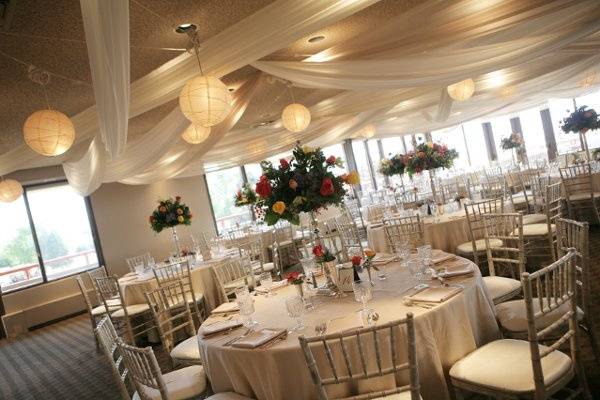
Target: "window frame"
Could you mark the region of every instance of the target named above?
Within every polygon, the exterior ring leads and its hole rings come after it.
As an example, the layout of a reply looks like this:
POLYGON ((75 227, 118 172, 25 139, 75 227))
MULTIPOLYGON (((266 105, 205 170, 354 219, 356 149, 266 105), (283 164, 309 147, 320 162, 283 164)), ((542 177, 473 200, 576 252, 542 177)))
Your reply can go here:
MULTIPOLYGON (((85 269, 66 275, 60 277, 56 279, 48 280, 43 259, 31 210, 27 193, 29 188, 56 186, 65 184, 69 185, 66 179, 59 180, 55 180, 43 182, 27 184, 23 184, 23 199, 27 216, 29 227, 30 228, 38 262, 42 276, 42 281, 34 284, 6 291, 0 288, 0 296, 8 295, 33 288, 50 283, 56 282, 67 279, 93 269, 94 268, 85 269)), ((82 196, 84 201, 96 254, 98 259, 98 266, 105 266, 105 261, 94 215, 91 200, 89 196, 82 196)))

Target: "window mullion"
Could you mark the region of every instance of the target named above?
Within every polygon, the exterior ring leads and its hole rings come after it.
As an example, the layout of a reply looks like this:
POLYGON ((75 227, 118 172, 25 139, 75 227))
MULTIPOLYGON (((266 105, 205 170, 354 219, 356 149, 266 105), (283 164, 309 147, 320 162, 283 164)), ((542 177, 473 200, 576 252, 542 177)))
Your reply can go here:
POLYGON ((35 226, 31 212, 26 188, 23 193, 23 197, 30 227, 38 261, 39 267, 40 265, 40 270, 42 275, 43 283, 47 283, 48 282, 42 255, 39 243, 35 226))

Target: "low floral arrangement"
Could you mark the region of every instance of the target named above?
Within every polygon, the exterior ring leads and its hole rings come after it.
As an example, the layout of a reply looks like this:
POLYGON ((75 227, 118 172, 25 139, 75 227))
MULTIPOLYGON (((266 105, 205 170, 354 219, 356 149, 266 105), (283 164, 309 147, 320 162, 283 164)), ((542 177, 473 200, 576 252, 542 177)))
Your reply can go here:
POLYGON ((288 274, 287 274, 285 278, 289 284, 297 285, 301 285, 304 281, 304 275, 298 272, 293 272, 288 274))
POLYGON ((411 177, 415 174, 420 173, 425 170, 430 170, 440 168, 448 168, 452 167, 454 161, 458 156, 458 152, 453 149, 449 149, 445 144, 429 143, 424 143, 417 146, 416 150, 405 154, 397 154, 388 159, 384 159, 380 164, 379 171, 383 174, 388 176, 407 173, 411 177))
POLYGON ((256 193, 253 188, 249 185, 245 183, 240 190, 238 190, 235 196, 235 201, 234 205, 237 207, 241 207, 251 205, 256 203, 257 197, 256 193))
POLYGON ((405 166, 403 159, 403 155, 397 154, 387 159, 383 158, 380 162, 379 167, 379 171, 382 175, 387 176, 402 175, 404 174, 405 166))
POLYGON ((589 130, 599 129, 600 125, 600 121, 598 115, 594 109, 587 109, 587 106, 582 106, 577 109, 561 122, 561 129, 566 133, 585 133, 589 130))
POLYGON ((153 212, 149 218, 149 222, 152 228, 156 233, 160 233, 164 228, 171 228, 180 225, 191 225, 192 215, 188 206, 181 202, 181 197, 177 195, 174 199, 172 198, 160 200, 157 208, 153 212))
POLYGON ((312 252, 315 257, 315 261, 318 263, 323 263, 333 261, 335 260, 335 256, 332 254, 330 250, 325 247, 321 245, 315 245, 312 250, 312 252))
POLYGON ((343 165, 342 160, 333 156, 325 157, 321 149, 297 145, 293 150, 292 160, 280 159, 278 168, 268 161, 261 162, 263 173, 256 185, 256 191, 258 198, 256 204, 263 207, 265 211, 264 221, 269 225, 275 225, 281 218, 299 226, 299 216, 301 212, 312 212, 328 206, 341 204, 346 193, 345 184, 354 185, 359 183, 359 177, 356 171, 338 176, 333 174, 332 169, 343 165))
POLYGON ((514 132, 509 137, 501 139, 501 148, 504 150, 509 150, 517 148, 521 148, 524 144, 524 142, 523 138, 520 133, 514 132))
POLYGON ((360 272, 364 269, 366 269, 369 277, 369 281, 372 281, 371 274, 371 268, 379 272, 379 268, 373 264, 373 259, 376 254, 376 252, 368 248, 364 250, 363 255, 356 255, 352 257, 351 261, 355 271, 360 272))

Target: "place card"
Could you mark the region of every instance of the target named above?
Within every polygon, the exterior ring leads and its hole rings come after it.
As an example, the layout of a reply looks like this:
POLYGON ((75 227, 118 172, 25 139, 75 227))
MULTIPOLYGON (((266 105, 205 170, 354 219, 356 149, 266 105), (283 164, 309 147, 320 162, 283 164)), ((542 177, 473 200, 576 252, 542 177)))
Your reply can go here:
POLYGON ((283 329, 276 329, 264 328, 257 331, 253 332, 242 338, 236 341, 232 345, 232 347, 245 348, 256 348, 283 337, 287 335, 287 330, 283 329))
POLYGON ((236 319, 228 319, 220 321, 212 322, 204 325, 200 327, 199 332, 203 337, 208 337, 224 331, 230 330, 238 327, 243 325, 240 321, 236 319))
POLYGON ((452 286, 443 286, 439 287, 429 287, 417 293, 408 297, 413 301, 433 303, 441 303, 449 299, 462 291, 462 287, 452 286))
POLYGON ((222 304, 211 311, 211 314, 224 314, 232 312, 238 312, 239 310, 239 304, 236 302, 228 302, 222 304))

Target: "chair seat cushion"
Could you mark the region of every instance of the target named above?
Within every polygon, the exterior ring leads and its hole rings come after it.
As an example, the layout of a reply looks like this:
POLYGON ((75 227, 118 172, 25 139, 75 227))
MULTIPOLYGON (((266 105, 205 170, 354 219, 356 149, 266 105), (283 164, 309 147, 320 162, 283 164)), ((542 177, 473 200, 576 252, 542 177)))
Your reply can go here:
POLYGON ((256 263, 256 264, 252 266, 254 272, 260 272, 264 271, 265 272, 269 272, 273 271, 274 267, 274 263, 272 262, 262 263, 262 271, 260 263, 256 263))
MULTIPOLYGON (((573 194, 568 197, 570 201, 574 201, 587 200, 591 199, 591 193, 589 192, 580 192, 582 193, 577 193, 573 194)), ((594 192, 594 198, 600 198, 600 192, 594 192)))
MULTIPOLYGON (((526 309, 524 300, 520 299, 501 303, 496 306, 496 312, 497 318, 500 324, 506 331, 513 332, 527 332, 527 320, 526 309)), ((569 307, 569 303, 564 303, 559 307, 541 317, 536 319, 536 328, 540 330, 550 325, 568 311, 569 307)), ((534 298, 533 302, 534 314, 540 311, 538 298, 534 298)), ((578 309, 578 315, 583 315, 582 311, 578 309)), ((545 298, 543 303, 546 304, 545 298)))
POLYGON ((546 215, 544 214, 526 214, 528 215, 523 215, 523 225, 542 223, 546 221, 546 215))
POLYGON ((223 285, 226 290, 235 290, 236 288, 244 286, 246 284, 244 280, 242 279, 243 280, 238 280, 231 282, 229 282, 223 285))
MULTIPOLYGON (((402 392, 385 396, 376 398, 373 400, 411 400, 411 395, 410 391, 407 390, 402 392)), ((421 396, 418 397, 421 399, 421 396)))
POLYGON ((487 276, 483 277, 483 281, 491 297, 495 304, 497 299, 500 299, 511 294, 511 293, 518 294, 521 288, 521 283, 517 280, 509 278, 496 276, 487 276))
POLYGON ((198 338, 195 336, 193 336, 175 346, 170 353, 171 358, 175 360, 194 361, 198 361, 200 364, 200 354, 198 342, 198 338))
MULTIPOLYGON (((106 313, 106 307, 103 305, 99 305, 91 310, 91 312, 93 316, 97 316, 102 315, 106 313)), ((110 311, 113 312, 121 308, 119 307, 121 306, 116 306, 112 307, 109 305, 110 311)))
MULTIPOLYGON (((545 223, 534 223, 536 224, 523 225, 523 236, 542 236, 548 234, 548 225, 545 223)), ((553 223, 550 226, 551 231, 554 232, 556 231, 556 227, 553 223)))
MULTIPOLYGON (((206 376, 202 366, 191 366, 172 371, 162 376, 165 382, 169 400, 182 400, 192 398, 197 396, 204 392, 206 388, 206 376)), ((144 393, 150 400, 161 400, 161 395, 158 390, 147 387, 143 387, 144 393)), ((141 399, 137 391, 134 396, 134 399, 141 399)))
POLYGON ((250 398, 233 392, 222 392, 213 395, 207 398, 206 400, 254 400, 250 398))
MULTIPOLYGON (((471 241, 464 243, 457 246, 457 251, 462 254, 473 254, 473 245, 471 241)), ((475 244, 477 251, 485 251, 486 247, 485 239, 479 239, 475 241, 475 244)), ((501 247, 503 243, 498 239, 490 239, 490 247, 501 247)))
MULTIPOLYGON (((452 381, 457 381, 514 394, 532 393, 535 389, 529 343, 525 341, 512 339, 504 339, 491 342, 477 349, 453 365, 449 373, 452 381)), ((550 385, 569 373, 572 367, 571 359, 564 353, 557 351, 553 351, 541 361, 545 385, 550 385)), ((540 349, 547 349, 547 346, 539 345, 540 349)))
MULTIPOLYGON (((131 316, 143 313, 149 311, 149 307, 148 304, 136 304, 132 305, 126 306, 126 309, 129 316, 131 316)), ((111 314, 112 317, 121 318, 125 316, 125 310, 122 308, 111 314)))

